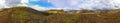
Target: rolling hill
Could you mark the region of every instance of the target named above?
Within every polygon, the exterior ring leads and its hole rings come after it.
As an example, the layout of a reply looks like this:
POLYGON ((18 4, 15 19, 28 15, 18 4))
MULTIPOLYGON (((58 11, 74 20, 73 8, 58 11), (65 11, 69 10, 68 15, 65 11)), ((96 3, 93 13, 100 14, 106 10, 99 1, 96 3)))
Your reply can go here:
POLYGON ((6 8, 1 10, 0 13, 0 23, 120 23, 120 10, 119 9, 115 10, 104 10, 106 11, 100 10, 96 11, 82 10, 71 11, 57 10, 53 10, 39 11, 35 10, 29 7, 19 6, 21 7, 17 6, 19 7, 6 8))

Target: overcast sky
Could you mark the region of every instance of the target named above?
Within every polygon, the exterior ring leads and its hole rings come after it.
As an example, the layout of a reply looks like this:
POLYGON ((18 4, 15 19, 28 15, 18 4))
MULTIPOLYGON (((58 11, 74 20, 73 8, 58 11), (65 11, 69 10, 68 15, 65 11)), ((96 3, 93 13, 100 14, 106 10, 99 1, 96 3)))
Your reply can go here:
POLYGON ((71 9, 75 10, 86 9, 90 10, 101 9, 116 9, 120 8, 120 0, 0 0, 0 8, 8 7, 17 6, 26 6, 34 8, 32 9, 40 10, 53 9, 71 9))

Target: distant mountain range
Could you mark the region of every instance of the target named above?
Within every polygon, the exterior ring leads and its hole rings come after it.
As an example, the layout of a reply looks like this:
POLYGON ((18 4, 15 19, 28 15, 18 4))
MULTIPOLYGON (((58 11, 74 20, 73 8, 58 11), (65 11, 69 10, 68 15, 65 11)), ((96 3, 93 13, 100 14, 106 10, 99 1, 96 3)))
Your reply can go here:
POLYGON ((98 10, 94 11, 86 10, 73 10, 69 11, 59 10, 53 10, 39 11, 35 10, 29 7, 19 6, 21 7, 17 6, 19 7, 6 8, 1 10, 0 13, 0 23, 120 23, 119 20, 120 22, 119 18, 120 20, 120 9, 114 10, 98 10))

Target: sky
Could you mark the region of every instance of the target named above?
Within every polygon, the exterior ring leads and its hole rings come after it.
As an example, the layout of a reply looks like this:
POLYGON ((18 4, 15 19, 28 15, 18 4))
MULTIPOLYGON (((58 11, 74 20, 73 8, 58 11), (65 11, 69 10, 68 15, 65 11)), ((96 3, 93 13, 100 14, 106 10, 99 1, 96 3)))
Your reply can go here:
POLYGON ((120 7, 120 0, 0 0, 0 8, 7 8, 15 6, 27 6, 37 10, 45 10, 54 9, 58 9, 71 10, 80 10, 84 9, 91 10, 102 10, 115 9, 119 9, 120 7))

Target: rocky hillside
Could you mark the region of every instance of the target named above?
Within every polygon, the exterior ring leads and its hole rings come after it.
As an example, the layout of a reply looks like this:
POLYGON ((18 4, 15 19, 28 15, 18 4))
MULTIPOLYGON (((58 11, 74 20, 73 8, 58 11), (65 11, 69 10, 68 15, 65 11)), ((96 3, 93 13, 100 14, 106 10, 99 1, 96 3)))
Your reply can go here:
POLYGON ((83 10, 70 11, 58 10, 52 10, 42 11, 38 11, 28 7, 21 6, 19 7, 15 7, 4 9, 3 8, 0 12, 0 23, 120 23, 120 10, 119 9, 117 10, 99 10, 95 11, 83 10))

